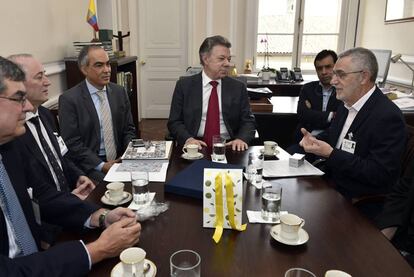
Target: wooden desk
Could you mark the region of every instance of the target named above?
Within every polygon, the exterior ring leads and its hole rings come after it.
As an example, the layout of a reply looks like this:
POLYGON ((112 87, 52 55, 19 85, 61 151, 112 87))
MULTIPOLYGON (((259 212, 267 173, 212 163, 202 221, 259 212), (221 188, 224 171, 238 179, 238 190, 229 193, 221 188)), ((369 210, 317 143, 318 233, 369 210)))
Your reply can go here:
MULTIPOLYGON (((143 228, 138 246, 146 250, 148 259, 152 260, 157 266, 157 276, 169 276, 169 258, 172 253, 180 249, 193 249, 201 255, 201 276, 282 276, 285 271, 292 267, 305 267, 321 277, 328 269, 341 269, 355 276, 413 276, 414 272, 398 252, 377 229, 358 213, 356 209, 331 187, 321 177, 278 179, 283 185, 282 209, 301 216, 306 220, 305 228, 311 239, 303 246, 291 247, 280 244, 273 240, 269 234, 270 224, 248 224, 246 232, 224 230, 221 241, 217 244, 211 239, 215 229, 206 229, 202 227, 202 200, 193 199, 163 192, 164 183, 150 183, 150 190, 157 192, 156 200, 170 202, 169 210, 158 216, 155 220, 141 223, 143 228)), ((243 222, 247 222, 245 210, 260 210, 260 191, 253 187, 244 185, 243 222)), ((181 150, 175 148, 172 156, 167 179, 170 179, 191 163, 180 158, 181 150)), ((112 268, 120 261, 117 257, 94 265, 89 276, 108 276, 112 268)), ((227 158, 231 164, 247 164, 247 152, 240 153, 228 151, 227 158)), ((87 200, 98 203, 105 186, 99 185, 87 200)), ((84 236, 85 241, 96 238, 99 231, 93 231, 84 236)), ((258 151, 259 147, 251 147, 248 151, 258 151)))

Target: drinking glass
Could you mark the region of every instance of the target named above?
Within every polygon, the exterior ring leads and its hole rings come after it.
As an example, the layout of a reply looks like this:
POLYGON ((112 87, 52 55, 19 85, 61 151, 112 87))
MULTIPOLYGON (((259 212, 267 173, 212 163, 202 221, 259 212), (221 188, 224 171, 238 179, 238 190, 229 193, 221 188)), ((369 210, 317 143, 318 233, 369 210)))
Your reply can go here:
POLYGON ((248 179, 247 177, 248 180, 251 184, 256 183, 261 183, 262 181, 263 166, 264 156, 262 152, 257 153, 255 152, 250 152, 248 158, 247 173, 248 179))
POLYGON ((270 182, 265 182, 263 185, 261 193, 263 193, 261 197, 262 201, 261 215, 264 220, 270 220, 275 222, 279 219, 281 206, 282 194, 282 185, 278 183, 270 182))
POLYGON ((135 204, 140 205, 144 205, 148 203, 149 201, 149 195, 148 182, 149 184, 148 172, 143 171, 139 172, 135 171, 137 172, 131 172, 131 177, 132 187, 133 197, 135 204))
POLYGON ((225 150, 226 146, 225 145, 225 140, 223 137, 219 136, 213 136, 212 140, 213 146, 213 153, 215 160, 220 161, 224 161, 225 159, 225 150))
POLYGON ((302 268, 290 268, 290 269, 286 271, 284 276, 287 277, 316 277, 316 275, 310 271, 302 268))
POLYGON ((179 250, 172 254, 170 258, 170 272, 172 277, 200 277, 201 265, 201 258, 198 253, 192 250, 179 250))

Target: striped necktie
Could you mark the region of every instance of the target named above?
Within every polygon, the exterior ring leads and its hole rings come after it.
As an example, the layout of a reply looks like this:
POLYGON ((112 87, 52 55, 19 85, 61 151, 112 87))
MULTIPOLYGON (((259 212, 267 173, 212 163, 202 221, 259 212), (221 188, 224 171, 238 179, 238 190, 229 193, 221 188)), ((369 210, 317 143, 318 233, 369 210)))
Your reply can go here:
POLYGON ((30 229, 27 222, 21 206, 10 180, 3 163, 0 154, 0 203, 4 214, 7 218, 15 235, 16 241, 18 246, 21 251, 19 256, 25 256, 37 252, 38 250, 30 229))
POLYGON ((117 159, 116 158, 116 149, 114 139, 111 111, 110 110, 106 95, 106 92, 104 90, 96 91, 100 101, 100 110, 104 141, 106 156, 108 161, 117 159))

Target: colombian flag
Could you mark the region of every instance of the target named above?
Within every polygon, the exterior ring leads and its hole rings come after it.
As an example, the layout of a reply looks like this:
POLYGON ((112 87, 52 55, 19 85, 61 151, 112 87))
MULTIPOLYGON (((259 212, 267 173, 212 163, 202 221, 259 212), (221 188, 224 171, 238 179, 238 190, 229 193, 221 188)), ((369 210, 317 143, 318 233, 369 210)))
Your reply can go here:
POLYGON ((92 26, 96 33, 97 31, 98 33, 99 29, 97 22, 96 11, 95 6, 95 2, 94 0, 90 0, 89 2, 89 6, 87 16, 87 22, 92 26))

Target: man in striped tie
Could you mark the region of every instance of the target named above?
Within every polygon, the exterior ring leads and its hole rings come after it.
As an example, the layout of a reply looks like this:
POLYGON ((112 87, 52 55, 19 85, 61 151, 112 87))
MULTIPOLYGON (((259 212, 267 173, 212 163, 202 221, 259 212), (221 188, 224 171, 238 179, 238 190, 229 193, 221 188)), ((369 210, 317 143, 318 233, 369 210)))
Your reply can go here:
POLYGON ((105 210, 79 199, 69 192, 60 192, 48 185, 39 186, 39 193, 31 195, 28 191, 29 180, 26 179, 25 169, 27 165, 26 161, 20 157, 13 139, 17 136, 24 134, 25 113, 34 108, 26 98, 26 90, 23 84, 25 77, 24 73, 17 65, 6 59, 0 57, 0 271, 2 276, 85 276, 93 264, 107 258, 117 256, 124 249, 138 243, 141 227, 136 220, 135 213, 125 208, 120 208, 110 211, 105 210), (39 246, 39 217, 41 217, 52 223, 74 229, 79 229, 100 227, 105 229, 97 240, 86 244, 81 241, 73 241, 62 243, 43 252, 38 252, 39 246), (31 200, 32 196, 38 198, 38 207, 31 200))

